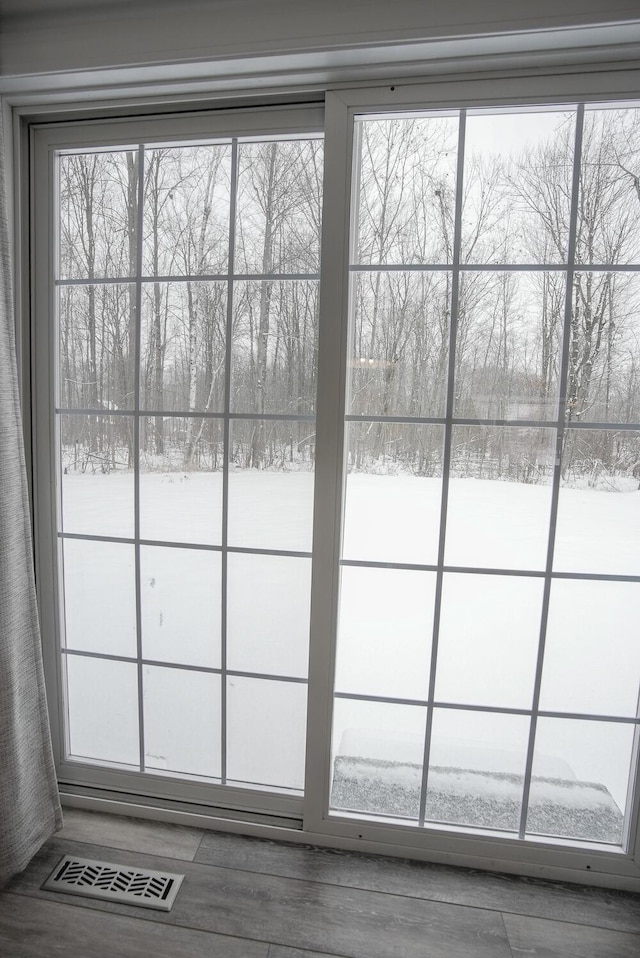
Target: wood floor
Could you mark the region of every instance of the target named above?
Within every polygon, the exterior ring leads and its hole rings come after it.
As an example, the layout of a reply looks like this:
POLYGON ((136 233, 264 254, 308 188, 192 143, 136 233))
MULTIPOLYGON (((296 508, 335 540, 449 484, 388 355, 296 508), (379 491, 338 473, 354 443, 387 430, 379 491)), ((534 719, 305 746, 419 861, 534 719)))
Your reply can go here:
POLYGON ((573 885, 563 885, 391 859, 291 845, 67 809, 64 828, 0 895, 0 958, 326 958, 337 955, 346 958, 640 958, 640 896, 573 885), (43 891, 39 887, 65 853, 122 864, 183 873, 187 875, 170 914, 43 891))

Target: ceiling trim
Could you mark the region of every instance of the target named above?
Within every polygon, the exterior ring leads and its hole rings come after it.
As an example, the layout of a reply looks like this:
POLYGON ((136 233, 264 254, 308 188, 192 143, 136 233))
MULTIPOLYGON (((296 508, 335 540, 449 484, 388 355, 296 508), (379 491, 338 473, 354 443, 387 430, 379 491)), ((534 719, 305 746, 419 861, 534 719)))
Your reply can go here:
POLYGON ((53 105, 79 101, 129 100, 133 97, 225 97, 249 91, 319 90, 343 85, 468 72, 522 69, 546 71, 583 65, 594 67, 618 63, 637 64, 640 59, 640 20, 632 23, 513 34, 389 44, 383 46, 336 49, 322 51, 147 64, 139 66, 48 73, 0 76, 0 93, 12 106, 53 105))

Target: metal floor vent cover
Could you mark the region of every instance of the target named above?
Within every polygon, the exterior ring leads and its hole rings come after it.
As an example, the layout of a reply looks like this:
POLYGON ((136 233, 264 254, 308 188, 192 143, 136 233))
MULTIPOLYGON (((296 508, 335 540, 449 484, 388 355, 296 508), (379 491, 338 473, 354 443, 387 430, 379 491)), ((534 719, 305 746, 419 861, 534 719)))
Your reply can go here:
POLYGON ((102 861, 89 860, 67 855, 63 857, 41 887, 48 890, 170 912, 185 875, 127 867, 102 861))

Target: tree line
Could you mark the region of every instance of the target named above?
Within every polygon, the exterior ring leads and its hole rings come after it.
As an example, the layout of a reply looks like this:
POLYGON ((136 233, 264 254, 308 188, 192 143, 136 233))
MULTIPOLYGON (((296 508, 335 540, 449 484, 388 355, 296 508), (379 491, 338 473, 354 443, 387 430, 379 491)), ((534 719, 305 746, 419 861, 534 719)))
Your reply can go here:
MULTIPOLYGON (((359 164, 354 200, 354 271, 348 412, 368 417, 437 417, 445 414, 451 326, 455 322, 454 415, 463 419, 548 421, 557 417, 566 306, 569 302, 566 393, 560 412, 568 422, 640 422, 639 359, 640 274, 621 268, 640 263, 640 109, 585 111, 574 249, 576 268, 566 289, 574 163, 575 113, 557 113, 552 131, 537 137, 534 115, 531 141, 512 151, 476 139, 465 155, 460 234, 456 236, 457 118, 427 117, 368 120, 358 124, 359 164), (457 278, 449 268, 456 254, 464 268, 457 278)), ((232 458, 241 466, 298 468, 312 465, 314 441, 309 422, 261 421, 263 414, 312 415, 315 410, 323 143, 309 139, 239 144, 236 190, 231 184, 230 144, 147 149, 142 189, 137 152, 78 153, 60 158, 60 278, 111 281, 59 287, 59 388, 62 407, 105 411, 102 416, 66 417, 62 444, 73 450, 73 462, 103 468, 132 465, 132 419, 107 413, 134 409, 137 385, 140 408, 151 413, 140 422, 141 451, 149 468, 213 468, 220 463, 218 428, 196 414, 222 411, 229 360, 230 409, 257 417, 233 427, 232 458), (140 254, 144 280, 140 302, 135 282, 140 254), (230 268, 236 276, 231 303, 225 275, 230 268)), ((451 465, 461 475, 500 475, 525 481, 547 481, 551 460, 547 430, 510 426, 506 429, 471 424, 455 426, 451 465)), ((423 425, 371 423, 350 428, 349 455, 352 468, 404 469, 428 476, 442 469, 442 429, 423 425)), ((612 430, 567 430, 564 451, 564 472, 632 474, 639 458, 635 434, 612 430)))

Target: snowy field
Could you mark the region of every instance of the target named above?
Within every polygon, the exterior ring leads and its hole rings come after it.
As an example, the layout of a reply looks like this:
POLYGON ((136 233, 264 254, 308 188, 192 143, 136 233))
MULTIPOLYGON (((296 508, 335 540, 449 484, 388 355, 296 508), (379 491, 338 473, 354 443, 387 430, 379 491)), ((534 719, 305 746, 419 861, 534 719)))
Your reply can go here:
MULTIPOLYGON (((537 576, 472 574, 468 572, 445 572, 435 693, 439 702, 524 709, 531 705, 544 582, 537 576)), ((629 717, 637 715, 640 667, 640 583, 556 579, 552 585, 540 707, 546 710, 629 717)), ((344 567, 335 687, 340 692, 423 701, 429 689, 435 572, 344 567)), ((237 671, 300 678, 306 675, 311 565, 308 558, 231 554, 228 562, 227 667, 237 671)), ((141 547, 141 616, 143 656, 152 661, 215 669, 221 667, 221 554, 205 550, 151 545, 141 547)), ((507 482, 454 478, 450 484, 445 561, 449 566, 535 573, 545 569, 551 488, 507 482)), ((303 684, 239 676, 229 678, 227 704, 227 777, 242 782, 297 789, 303 784, 306 690, 303 684)), ((441 485, 438 479, 356 474, 348 477, 344 558, 429 565, 437 558, 441 485)), ((144 668, 145 761, 149 769, 213 778, 220 774, 221 690, 218 674, 153 665, 144 668)), ((134 550, 131 544, 65 540, 64 551, 68 648, 131 657, 137 655, 134 550)), ((555 572, 640 575, 640 494, 631 480, 625 490, 563 488, 560 497, 554 563, 555 572)), ((139 761, 137 668, 133 663, 69 656, 68 668, 71 753, 104 761, 137 765, 139 761)), ((228 540, 231 547, 302 551, 311 550, 313 477, 307 473, 239 471, 230 474, 228 540)), ((140 536, 157 542, 220 545, 222 534, 222 478, 220 474, 149 473, 140 478, 140 536)), ((624 810, 634 734, 630 725, 547 718, 539 720, 535 772, 558 766, 581 780, 604 783, 624 810)), ((528 737, 527 716, 438 708, 434 718, 434 756, 464 754, 468 769, 522 773, 528 737)), ((134 535, 133 475, 68 475, 63 476, 64 532, 130 538, 134 535)), ((423 705, 338 700, 335 713, 334 752, 350 730, 362 730, 373 742, 389 735, 420 744, 427 712, 423 705)))

